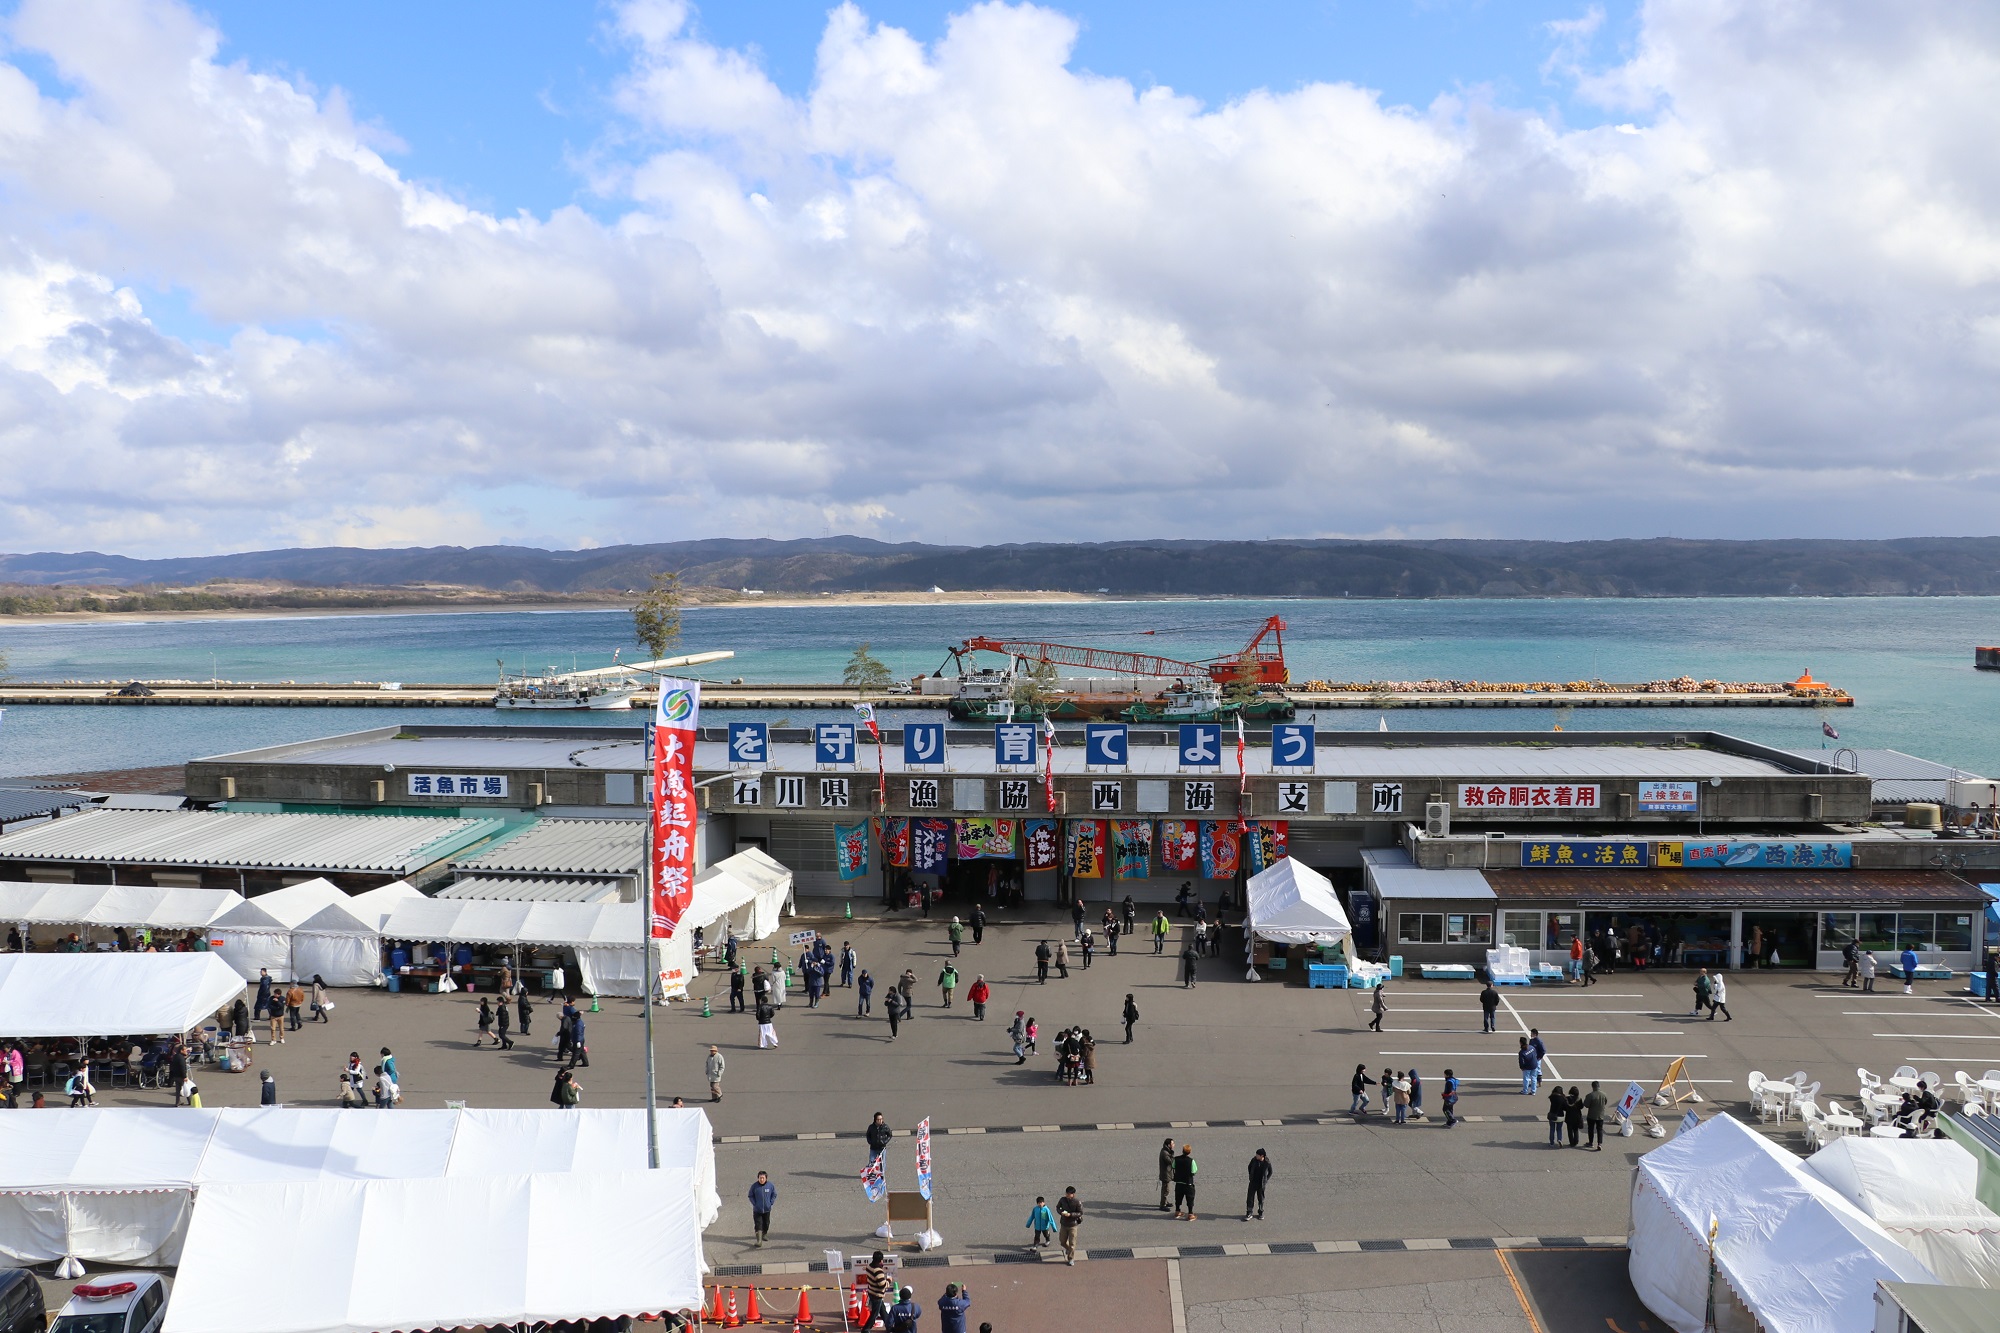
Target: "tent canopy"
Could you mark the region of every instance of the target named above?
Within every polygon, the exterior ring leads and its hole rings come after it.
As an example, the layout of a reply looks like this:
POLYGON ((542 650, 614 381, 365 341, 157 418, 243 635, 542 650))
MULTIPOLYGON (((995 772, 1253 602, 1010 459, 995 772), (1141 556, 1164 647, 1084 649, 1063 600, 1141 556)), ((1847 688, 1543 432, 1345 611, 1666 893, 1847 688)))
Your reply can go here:
POLYGON ((290 932, 327 907, 347 902, 348 895, 325 878, 314 878, 248 899, 212 923, 218 931, 263 932, 290 932))
POLYGON ((483 1327, 619 1316, 700 1306, 701 1243, 684 1169, 637 1170, 611 1174, 554 1174, 436 1180, 356 1180, 210 1186, 198 1196, 164 1333, 370 1333, 390 1329, 483 1327), (501 1226, 453 1225, 449 1219, 508 1219, 501 1226), (283 1219, 285 1244, 270 1244, 273 1219, 283 1219), (577 1227, 588 1229, 589 1243, 577 1244, 577 1227))
POLYGON ((425 898, 394 908, 381 926, 381 935, 392 940, 416 942, 543 945, 561 947, 641 947, 641 905, 637 903, 581 903, 484 900, 449 900, 425 898))
POLYGON ((1289 856, 1249 879, 1246 885, 1248 907, 1247 930, 1256 937, 1285 944, 1335 943, 1351 935, 1351 927, 1337 896, 1327 878, 1289 856))
POLYGON ((423 900, 425 895, 405 881, 398 880, 352 896, 346 902, 345 907, 360 919, 371 924, 371 928, 379 930, 381 923, 395 908, 408 902, 423 900))
POLYGON ((1808 1158, 1803 1167, 1884 1228, 1943 1282, 2000 1289, 2000 1217, 1978 1200, 1979 1165, 1970 1152, 1952 1140, 1841 1137, 1808 1158))
POLYGON ((0 954, 0 1034, 19 1038, 181 1034, 188 1031, 243 994, 243 979, 213 953, 104 953, 0 954))
POLYGON ((717 923, 748 908, 738 930, 740 936, 753 941, 768 937, 780 927, 780 915, 793 890, 793 872, 757 848, 748 848, 716 863, 697 874, 692 899, 681 921, 684 928, 702 927, 711 936, 717 923))
POLYGON ((1698 1333, 1704 1327, 1708 1292, 1710 1218, 1716 1220, 1715 1269, 1767 1333, 1870 1333, 1874 1326, 1873 1291, 1877 1280, 1937 1282, 1929 1270, 1886 1232, 1781 1149, 1728 1115, 1719 1115, 1643 1156, 1634 1177, 1630 1245, 1630 1277, 1640 1299, 1679 1333, 1698 1333))
POLYGON ((245 901, 233 890, 114 885, 47 884, 0 882, 0 921, 22 925, 125 927, 129 929, 189 930, 204 928, 245 901))

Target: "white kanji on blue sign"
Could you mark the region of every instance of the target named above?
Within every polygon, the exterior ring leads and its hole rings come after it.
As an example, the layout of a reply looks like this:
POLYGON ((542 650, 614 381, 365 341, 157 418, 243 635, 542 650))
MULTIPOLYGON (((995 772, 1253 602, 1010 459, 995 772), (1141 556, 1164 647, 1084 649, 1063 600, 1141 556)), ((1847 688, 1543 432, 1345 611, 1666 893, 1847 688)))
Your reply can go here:
POLYGON ((1128 727, 1123 724, 1087 724, 1086 729, 1086 766, 1122 767, 1128 763, 1128 727))
POLYGON ((906 723, 903 729, 904 763, 909 766, 940 765, 944 762, 945 752, 944 723, 906 723))
POLYGON ((853 760, 856 737, 856 728, 854 723, 837 722, 815 724, 815 763, 825 765, 847 764, 853 760))
POLYGON ((1179 725, 1179 764, 1183 767, 1219 767, 1221 756, 1221 726, 1217 723, 1193 723, 1179 725))
POLYGON ((994 760, 997 765, 1034 765, 1037 761, 1038 739, 1035 725, 1024 723, 1008 723, 995 726, 995 739, 994 760))
POLYGON ((1275 766, 1310 769, 1316 766, 1316 742, 1315 727, 1309 724, 1282 723, 1273 725, 1271 762, 1275 766))
POLYGON ((764 764, 768 758, 768 724, 761 722, 731 722, 728 727, 728 750, 730 762, 734 764, 764 764))

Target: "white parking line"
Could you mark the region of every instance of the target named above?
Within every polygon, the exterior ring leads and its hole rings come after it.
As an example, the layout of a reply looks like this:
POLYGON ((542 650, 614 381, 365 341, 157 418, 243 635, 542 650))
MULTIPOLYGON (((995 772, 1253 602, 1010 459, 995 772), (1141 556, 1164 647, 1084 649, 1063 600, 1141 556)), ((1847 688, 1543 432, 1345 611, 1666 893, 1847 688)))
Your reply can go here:
MULTIPOLYGON (((1525 1021, 1507 996, 1503 992, 1500 996, 1501 1003, 1507 1010, 1519 1027, 1523 1036, 1533 1036, 1533 1031, 1525 1021)), ((1545 1054, 1541 1063, 1547 1077, 1558 1080, 1561 1076, 1553 1063, 1545 1054)), ((1518 1062, 1518 1050, 1513 1054, 1518 1062)))
MULTIPOLYGON (((1459 1076, 1460 1083, 1481 1082, 1503 1084, 1519 1087, 1519 1079, 1497 1076, 1459 1076)), ((1725 1079, 1699 1080, 1681 1079, 1680 1083, 1727 1086, 1735 1086, 1740 1080, 1725 1079)), ((1626 1077, 1624 1074, 1616 1077, 1626 1077)))
MULTIPOLYGON (((1572 1017, 1592 1015, 1643 1015, 1664 1014, 1671 1011, 1643 1009, 1580 1010, 1573 1008, 1551 1009, 1518 1008, 1514 1012, 1532 1014, 1549 1013, 1566 1015, 1572 1017)), ((1394 1006, 1390 1012, 1401 1014, 1422 1013, 1478 1015, 1482 1012, 1477 1008, 1464 1009, 1454 1008, 1429 1008, 1394 1006)))
MULTIPOLYGON (((1655 1028, 1643 1030, 1610 1030, 1598 1029, 1576 1030, 1546 1030, 1544 1035, 1632 1035, 1651 1036, 1664 1035, 1685 1036, 1685 1030, 1655 1028)), ((1439 1034, 1470 1033, 1472 1029, 1389 1028, 1384 1031, 1399 1033, 1435 1033, 1439 1034)), ((1998 1036, 1990 1039, 2000 1040, 1998 1036)), ((1518 1052, 1507 1052, 1514 1055, 1518 1052)))
MULTIPOLYGON (((1637 1059, 1669 1061, 1682 1058, 1691 1059, 1709 1058, 1704 1055, 1682 1055, 1678 1053, 1576 1052, 1564 1051, 1564 1059, 1578 1058, 1637 1059)), ((1518 1052, 1498 1052, 1488 1051, 1472 1052, 1385 1050, 1377 1053, 1382 1057, 1401 1056, 1468 1058, 1516 1058, 1518 1052)), ((1548 1072, 1547 1078, 1556 1079, 1561 1076, 1548 1072)), ((1546 1058, 1543 1063, 1545 1071, 1550 1067, 1546 1058)))
POLYGON ((2000 1041, 2000 1035, 1984 1035, 1953 1033, 1876 1033, 1871 1035, 1876 1038, 1923 1040, 1935 1039, 1952 1040, 1975 1040, 2000 1041))

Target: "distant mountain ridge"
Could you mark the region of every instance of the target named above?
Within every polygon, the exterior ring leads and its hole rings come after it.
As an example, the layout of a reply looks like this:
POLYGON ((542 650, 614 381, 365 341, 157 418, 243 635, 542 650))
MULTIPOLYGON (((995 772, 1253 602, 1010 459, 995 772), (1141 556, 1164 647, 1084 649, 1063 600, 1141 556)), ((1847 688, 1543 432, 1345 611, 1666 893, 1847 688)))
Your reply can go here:
POLYGON ((307 587, 385 587, 432 584, 544 594, 623 593, 641 587, 655 570, 679 569, 688 585, 794 594, 861 591, 1055 591, 1141 595, 1364 597, 1549 597, 2000 595, 2000 537, 1722 541, 1667 538, 1568 542, 1500 540, 1180 540, 944 546, 842 536, 810 539, 717 539, 560 551, 525 547, 307 548, 150 560, 91 552, 0 555, 0 584, 185 587, 215 580, 280 581, 307 587))

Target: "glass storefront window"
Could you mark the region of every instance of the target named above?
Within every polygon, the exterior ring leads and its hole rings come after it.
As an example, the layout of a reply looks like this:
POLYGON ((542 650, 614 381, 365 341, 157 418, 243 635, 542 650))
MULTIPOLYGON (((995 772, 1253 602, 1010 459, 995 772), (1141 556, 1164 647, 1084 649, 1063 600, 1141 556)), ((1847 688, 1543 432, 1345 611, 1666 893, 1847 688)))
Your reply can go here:
POLYGON ((1446 942, 1457 944, 1490 944, 1492 940, 1492 915, 1487 913, 1473 914, 1448 914, 1446 921, 1446 942))
POLYGON ((1827 952, 1839 952, 1849 944, 1859 942, 1857 931, 1856 914, 1845 912, 1823 914, 1819 950, 1827 952))
POLYGON ((1937 917, 1937 933, 1936 948, 1948 951, 1969 951, 1972 947, 1971 931, 1972 917, 1968 914, 1939 913, 1937 917))
POLYGON ((1444 914, 1403 912, 1398 915, 1398 943, 1403 944, 1436 944, 1444 942, 1444 914))
POLYGON ((1897 949, 1896 932, 1897 913, 1861 913, 1859 919, 1860 946, 1863 950, 1877 952, 1897 949))
POLYGON ((1550 912, 1547 918, 1546 942, 1543 948, 1567 950, 1578 932, 1579 913, 1574 912, 1550 912))
POLYGON ((1509 911, 1502 914, 1503 943, 1509 946, 1531 949, 1539 948, 1542 928, 1541 913, 1509 911))
POLYGON ((1922 951, 1936 948, 1935 915, 1928 913, 1901 913, 1898 918, 1898 948, 1910 948, 1922 951))

